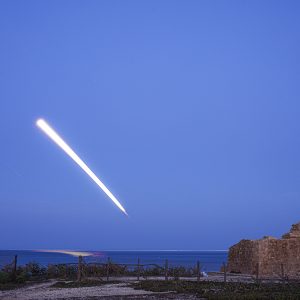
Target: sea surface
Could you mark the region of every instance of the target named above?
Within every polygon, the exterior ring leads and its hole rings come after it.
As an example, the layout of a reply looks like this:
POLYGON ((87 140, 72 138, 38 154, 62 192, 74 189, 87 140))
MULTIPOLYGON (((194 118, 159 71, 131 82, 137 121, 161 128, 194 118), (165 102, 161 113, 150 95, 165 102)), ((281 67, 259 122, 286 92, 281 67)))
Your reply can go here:
POLYGON ((18 265, 24 265, 30 262, 35 262, 45 266, 52 264, 77 263, 79 255, 83 255, 84 261, 88 263, 91 262, 106 263, 110 259, 112 263, 127 264, 137 264, 138 258, 140 259, 140 264, 154 264, 164 266, 167 258, 170 267, 177 266, 183 266, 188 268, 195 267, 198 260, 200 263, 202 271, 219 271, 223 263, 227 263, 227 251, 146 251, 82 251, 78 252, 70 251, 67 253, 64 251, 42 250, 0 250, 0 268, 12 262, 16 254, 18 265))

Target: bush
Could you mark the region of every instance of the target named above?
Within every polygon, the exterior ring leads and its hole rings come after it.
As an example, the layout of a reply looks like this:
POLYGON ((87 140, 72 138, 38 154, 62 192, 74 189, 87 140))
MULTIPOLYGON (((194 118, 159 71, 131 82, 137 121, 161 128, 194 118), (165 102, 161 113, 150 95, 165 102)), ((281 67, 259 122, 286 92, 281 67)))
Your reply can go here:
POLYGON ((46 275, 46 268, 45 268, 41 266, 37 263, 33 262, 28 262, 30 263, 26 264, 25 269, 26 273, 33 276, 41 276, 46 275))
POLYGON ((29 279, 29 275, 24 271, 21 272, 21 273, 17 275, 16 280, 17 283, 22 283, 27 282, 25 281, 29 279))
POLYGON ((156 267, 152 268, 147 268, 143 269, 143 276, 163 276, 165 273, 164 269, 159 267, 156 267))
POLYGON ((10 277, 8 273, 0 271, 0 283, 8 283, 10 281, 10 277))

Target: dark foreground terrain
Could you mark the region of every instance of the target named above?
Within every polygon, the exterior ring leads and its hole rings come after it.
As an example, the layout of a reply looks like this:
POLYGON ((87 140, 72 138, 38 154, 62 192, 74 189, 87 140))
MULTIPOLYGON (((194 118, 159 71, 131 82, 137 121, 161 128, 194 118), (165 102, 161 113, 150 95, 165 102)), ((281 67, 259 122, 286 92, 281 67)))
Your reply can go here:
POLYGON ((118 300, 123 299, 185 299, 189 300, 194 299, 300 299, 300 284, 295 282, 291 283, 251 283, 202 281, 198 282, 183 280, 172 280, 168 281, 162 280, 143 280, 139 282, 135 281, 121 280, 121 278, 117 281, 85 280, 79 283, 75 281, 47 280, 40 282, 34 282, 18 284, 0 285, 0 299, 69 299, 114 299, 118 300))
POLYGON ((239 283, 235 282, 229 283, 206 281, 197 282, 191 281, 143 281, 134 284, 135 289, 139 289, 156 292, 164 292, 173 291, 179 294, 192 295, 204 299, 300 299, 300 283, 294 283, 239 283))

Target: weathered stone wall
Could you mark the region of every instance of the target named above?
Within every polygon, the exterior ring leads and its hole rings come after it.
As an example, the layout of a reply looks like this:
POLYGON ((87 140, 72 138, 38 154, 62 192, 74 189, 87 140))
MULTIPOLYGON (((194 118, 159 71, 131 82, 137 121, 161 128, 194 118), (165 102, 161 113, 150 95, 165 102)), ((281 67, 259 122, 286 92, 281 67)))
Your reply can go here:
POLYGON ((257 241, 247 240, 241 240, 239 243, 231 247, 229 252, 228 259, 228 268, 230 272, 241 273, 254 274, 255 270, 256 270, 256 266, 258 259, 258 245, 257 241))
POLYGON ((265 241, 264 240, 260 241, 259 266, 261 276, 262 275, 280 276, 281 277, 283 276, 296 277, 300 275, 300 239, 298 238, 296 239, 293 238, 289 239, 285 239, 265 241))
POLYGON ((258 240, 243 240, 230 248, 228 259, 228 271, 249 274, 259 274, 259 276, 271 276, 278 277, 287 276, 291 278, 300 277, 300 222, 299 224, 293 225, 291 231, 284 235, 282 239, 277 239, 268 237, 258 240))

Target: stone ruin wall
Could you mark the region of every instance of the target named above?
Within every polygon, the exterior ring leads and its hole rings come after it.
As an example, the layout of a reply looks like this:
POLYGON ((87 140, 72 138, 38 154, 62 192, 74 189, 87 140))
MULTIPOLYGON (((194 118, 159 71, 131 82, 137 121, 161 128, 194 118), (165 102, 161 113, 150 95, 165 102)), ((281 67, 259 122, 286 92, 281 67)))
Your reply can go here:
POLYGON ((256 266, 257 261, 258 259, 257 254, 258 256, 258 244, 256 241, 248 240, 241 240, 239 243, 231 247, 228 256, 228 264, 227 268, 229 272, 232 272, 250 274, 254 273, 256 266))
POLYGON ((259 273, 266 276, 293 277, 300 277, 300 238, 290 238, 288 239, 282 239, 262 240, 261 243, 259 258, 260 258, 259 265, 259 273))
POLYGON ((282 239, 277 239, 268 237, 258 240, 243 240, 230 248, 228 258, 228 271, 231 272, 256 275, 258 271, 259 276, 285 277, 294 278, 300 278, 300 222, 299 224, 294 225, 288 234, 284 235, 282 239))

